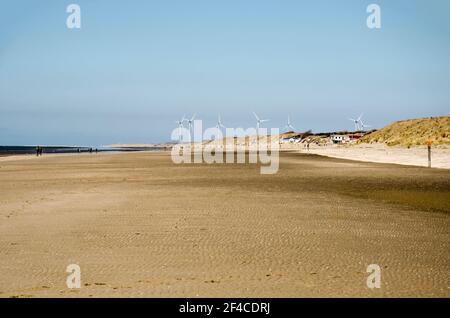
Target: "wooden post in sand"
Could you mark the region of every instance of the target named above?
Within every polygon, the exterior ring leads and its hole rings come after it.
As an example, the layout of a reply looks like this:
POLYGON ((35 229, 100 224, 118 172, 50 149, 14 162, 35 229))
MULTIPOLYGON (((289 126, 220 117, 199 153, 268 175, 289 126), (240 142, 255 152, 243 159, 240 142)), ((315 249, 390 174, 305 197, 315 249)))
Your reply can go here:
POLYGON ((431 150, 432 140, 429 139, 427 142, 428 156, 428 168, 431 168, 431 150))

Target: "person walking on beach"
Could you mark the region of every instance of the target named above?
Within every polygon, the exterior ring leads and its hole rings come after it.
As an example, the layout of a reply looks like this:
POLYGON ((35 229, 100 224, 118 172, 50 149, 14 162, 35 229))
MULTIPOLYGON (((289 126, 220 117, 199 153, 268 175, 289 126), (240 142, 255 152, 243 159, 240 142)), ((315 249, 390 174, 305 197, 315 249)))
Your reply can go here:
POLYGON ((43 150, 44 149, 40 146, 36 146, 36 156, 42 156, 43 150))

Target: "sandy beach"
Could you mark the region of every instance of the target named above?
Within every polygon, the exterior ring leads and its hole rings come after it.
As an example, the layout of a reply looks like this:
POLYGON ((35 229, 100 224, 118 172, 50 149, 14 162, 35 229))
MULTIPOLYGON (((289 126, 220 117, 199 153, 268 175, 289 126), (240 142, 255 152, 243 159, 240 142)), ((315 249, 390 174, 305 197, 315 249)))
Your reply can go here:
MULTIPOLYGON (((298 151, 302 153, 309 153, 336 158, 354 160, 367 162, 390 163, 404 165, 408 165, 428 167, 428 155, 426 147, 413 147, 409 148, 403 147, 392 147, 380 144, 339 145, 318 146, 311 143, 309 150, 305 149, 303 144, 285 144, 281 149, 298 151)), ((450 148, 432 148, 432 168, 450 169, 450 148)))
POLYGON ((6 159, 0 162, 0 297, 318 297, 450 297, 450 170, 351 161, 317 156, 312 154, 282 153, 279 172, 274 175, 260 175, 258 165, 242 164, 209 165, 205 164, 174 165, 167 152, 31 157, 27 160, 6 159), (66 266, 73 263, 80 265, 82 288, 69 290, 66 285, 66 266), (379 264, 382 270, 381 289, 369 289, 366 285, 368 264, 379 264))

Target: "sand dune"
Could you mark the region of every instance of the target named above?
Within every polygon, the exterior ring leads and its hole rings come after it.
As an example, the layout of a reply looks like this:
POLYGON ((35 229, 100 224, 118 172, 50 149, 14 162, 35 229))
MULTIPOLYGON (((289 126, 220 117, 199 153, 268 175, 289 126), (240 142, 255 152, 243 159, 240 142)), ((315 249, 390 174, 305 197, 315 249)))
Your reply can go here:
POLYGON ((399 145, 405 147, 424 146, 428 140, 432 141, 434 146, 450 146, 450 116, 444 116, 440 117, 435 117, 404 120, 395 122, 381 129, 366 135, 361 139, 361 142, 370 144, 374 143, 385 144, 391 146, 399 145))
POLYGON ((280 170, 277 175, 260 175, 256 165, 173 165, 167 153, 128 153, 92 156, 59 156, 0 162, 0 297, 95 297, 112 296, 189 297, 234 296, 238 297, 391 296, 450 296, 450 171, 404 166, 365 163, 298 154, 282 154, 280 170), (366 266, 374 262, 382 267, 382 288, 374 290, 366 288, 366 266), (82 273, 82 288, 69 290, 66 286, 66 266, 71 263, 79 263, 82 273))

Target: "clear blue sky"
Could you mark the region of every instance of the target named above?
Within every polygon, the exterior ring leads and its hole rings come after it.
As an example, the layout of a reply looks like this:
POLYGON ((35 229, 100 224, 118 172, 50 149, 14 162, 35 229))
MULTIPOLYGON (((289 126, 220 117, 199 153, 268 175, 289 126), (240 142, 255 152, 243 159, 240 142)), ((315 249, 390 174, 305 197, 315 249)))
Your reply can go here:
POLYGON ((220 111, 225 125, 246 128, 255 124, 251 112, 255 111, 263 117, 272 119, 269 126, 283 127, 289 113, 293 123, 299 130, 311 129, 315 131, 349 129, 354 126, 346 119, 364 112, 367 122, 378 128, 399 119, 450 114, 450 1, 446 0, 370 0, 315 1, 285 0, 190 0, 164 1, 50 0, 36 1, 9 0, 0 2, 0 144, 61 144, 100 145, 118 142, 135 143, 168 141, 176 119, 196 112, 206 125, 213 126, 220 111), (77 30, 66 29, 66 5, 77 2, 81 7, 82 28, 77 30), (371 2, 381 5, 382 30, 369 30, 366 25, 366 8, 371 2))

